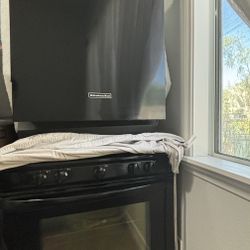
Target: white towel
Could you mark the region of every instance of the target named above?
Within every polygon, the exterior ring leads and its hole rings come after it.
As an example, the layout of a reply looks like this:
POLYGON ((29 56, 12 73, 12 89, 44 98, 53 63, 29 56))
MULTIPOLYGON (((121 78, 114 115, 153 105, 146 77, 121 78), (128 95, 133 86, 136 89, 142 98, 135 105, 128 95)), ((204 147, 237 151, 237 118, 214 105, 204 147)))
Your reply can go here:
POLYGON ((41 162, 60 161, 73 160, 97 157, 106 155, 123 153, 144 154, 166 153, 169 157, 173 173, 179 173, 179 165, 183 157, 185 149, 190 147, 193 138, 187 142, 182 138, 173 134, 163 133, 145 133, 133 135, 134 134, 110 135, 87 134, 67 133, 50 133, 46 134, 41 134, 21 139, 0 149, 0 170, 3 170, 28 164, 41 162))

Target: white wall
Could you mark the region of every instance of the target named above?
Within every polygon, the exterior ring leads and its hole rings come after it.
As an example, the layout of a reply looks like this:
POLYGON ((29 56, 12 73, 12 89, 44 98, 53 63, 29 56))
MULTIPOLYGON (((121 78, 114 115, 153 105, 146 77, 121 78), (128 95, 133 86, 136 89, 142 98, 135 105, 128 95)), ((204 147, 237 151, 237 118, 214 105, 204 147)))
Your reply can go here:
POLYGON ((189 118, 190 104, 190 94, 191 89, 189 88, 190 78, 190 65, 185 62, 190 52, 187 48, 190 45, 186 38, 189 36, 189 31, 187 28, 191 24, 186 22, 184 28, 183 21, 186 18, 188 6, 188 1, 180 0, 165 0, 165 16, 166 38, 166 47, 171 80, 172 80, 172 86, 166 101, 167 113, 167 117, 166 121, 161 121, 158 130, 161 131, 165 131, 183 136, 185 139, 190 138, 192 122, 189 118))
MULTIPOLYGON (((250 187, 229 179, 209 172, 201 172, 193 166, 187 166, 183 165, 178 180, 178 195, 179 235, 182 247, 180 250, 246 250, 250 249, 250 204, 249 200, 250 192, 250 187)), ((192 79, 201 85, 198 87, 202 89, 202 83, 206 84, 210 81, 209 76, 209 68, 205 68, 201 71, 196 69, 193 73, 188 71, 187 60, 188 56, 191 64, 193 60, 197 60, 205 54, 206 61, 210 60, 208 51, 205 51, 205 43, 201 44, 201 39, 208 39, 209 32, 211 32, 210 25, 214 25, 209 21, 210 16, 206 13, 201 13, 188 19, 188 13, 190 10, 190 0, 171 0, 167 1, 166 16, 166 41, 170 71, 172 79, 173 85, 167 100, 167 121, 161 123, 159 128, 164 131, 175 133, 185 137, 189 137, 193 127, 200 138, 199 145, 204 144, 201 151, 207 151, 207 144, 208 140, 203 133, 203 131, 199 131, 199 124, 208 131, 208 113, 200 111, 199 101, 208 102, 208 95, 204 98, 195 92, 191 93, 189 87, 193 85, 192 79), (206 36, 200 37, 190 38, 189 35, 192 22, 197 22, 193 27, 200 30, 205 25, 206 36), (198 122, 196 125, 189 114, 190 110, 194 111, 190 114, 196 117, 198 122), (192 42, 195 50, 192 56, 192 42), (201 118, 197 117, 200 112, 201 118), (195 97, 194 101, 189 99, 195 97), (199 23, 199 18, 203 19, 199 23), (201 117, 205 114, 205 118, 201 117)), ((196 9, 201 5, 205 5, 204 10, 212 8, 212 0, 194 1, 196 9)), ((207 84, 203 93, 208 91, 207 84)), ((207 43, 207 48, 213 44, 207 43)))
POLYGON ((183 166, 179 181, 179 199, 180 205, 179 209, 180 229, 179 236, 182 241, 183 249, 188 250, 250 250, 250 187, 229 179, 213 177, 209 172, 205 173, 200 172, 196 169, 188 166, 183 166))
POLYGON ((181 106, 180 102, 176 102, 174 99, 177 94, 178 96, 181 90, 180 87, 181 80, 180 76, 181 76, 180 68, 181 63, 180 42, 181 41, 180 37, 181 33, 180 28, 180 17, 179 19, 180 2, 175 0, 165 0, 165 16, 166 38, 166 47, 168 59, 168 62, 172 84, 167 100, 167 121, 161 123, 162 129, 166 130, 170 132, 177 133, 180 131, 180 124, 177 117, 180 112, 181 106))

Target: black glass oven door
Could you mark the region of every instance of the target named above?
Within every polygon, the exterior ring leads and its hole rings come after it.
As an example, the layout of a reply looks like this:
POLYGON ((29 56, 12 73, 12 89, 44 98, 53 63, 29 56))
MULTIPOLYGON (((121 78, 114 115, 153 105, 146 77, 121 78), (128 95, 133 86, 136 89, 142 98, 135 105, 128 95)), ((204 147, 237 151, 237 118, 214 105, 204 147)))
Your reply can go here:
POLYGON ((90 187, 84 190, 80 190, 68 189, 61 193, 56 195, 53 191, 48 191, 39 196, 38 194, 33 198, 29 197, 9 200, 5 205, 4 220, 4 238, 9 250, 102 250, 161 250, 172 249, 172 233, 167 228, 167 224, 172 225, 172 220, 167 215, 167 210, 170 210, 172 202, 166 199, 168 190, 165 183, 161 182, 134 186, 130 185, 125 185, 115 189, 111 186, 97 188, 93 189, 90 187))
POLYGON ((120 250, 146 250, 150 249, 150 207, 148 202, 140 202, 127 205, 109 208, 100 209, 87 212, 83 212, 43 219, 40 222, 40 243, 42 250, 68 250, 72 249, 79 250, 83 249, 96 250, 102 249, 105 250, 115 249, 120 250))

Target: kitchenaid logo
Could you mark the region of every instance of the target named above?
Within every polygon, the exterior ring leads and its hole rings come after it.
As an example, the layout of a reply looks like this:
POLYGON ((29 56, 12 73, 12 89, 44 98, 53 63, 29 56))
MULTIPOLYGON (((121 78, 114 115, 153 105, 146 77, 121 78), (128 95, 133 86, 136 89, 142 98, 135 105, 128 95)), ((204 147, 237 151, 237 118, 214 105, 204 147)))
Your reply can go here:
POLYGON ((88 98, 93 99, 112 99, 112 94, 110 93, 92 92, 88 92, 88 98))

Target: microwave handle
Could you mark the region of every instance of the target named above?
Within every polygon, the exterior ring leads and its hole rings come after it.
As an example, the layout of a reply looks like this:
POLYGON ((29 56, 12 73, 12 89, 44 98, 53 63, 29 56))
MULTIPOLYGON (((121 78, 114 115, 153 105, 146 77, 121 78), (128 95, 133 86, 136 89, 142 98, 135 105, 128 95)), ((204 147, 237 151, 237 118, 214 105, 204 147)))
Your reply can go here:
POLYGON ((147 185, 143 185, 134 187, 130 187, 126 188, 107 191, 99 193, 86 194, 61 197, 48 198, 34 199, 36 198, 30 199, 21 199, 5 200, 4 204, 5 202, 4 208, 8 210, 9 209, 13 209, 34 207, 39 206, 39 207, 43 205, 52 205, 64 203, 83 201, 85 200, 99 198, 103 198, 107 197, 111 195, 115 195, 125 193, 130 191, 139 190, 146 188, 150 186, 150 184, 145 184, 147 185))

